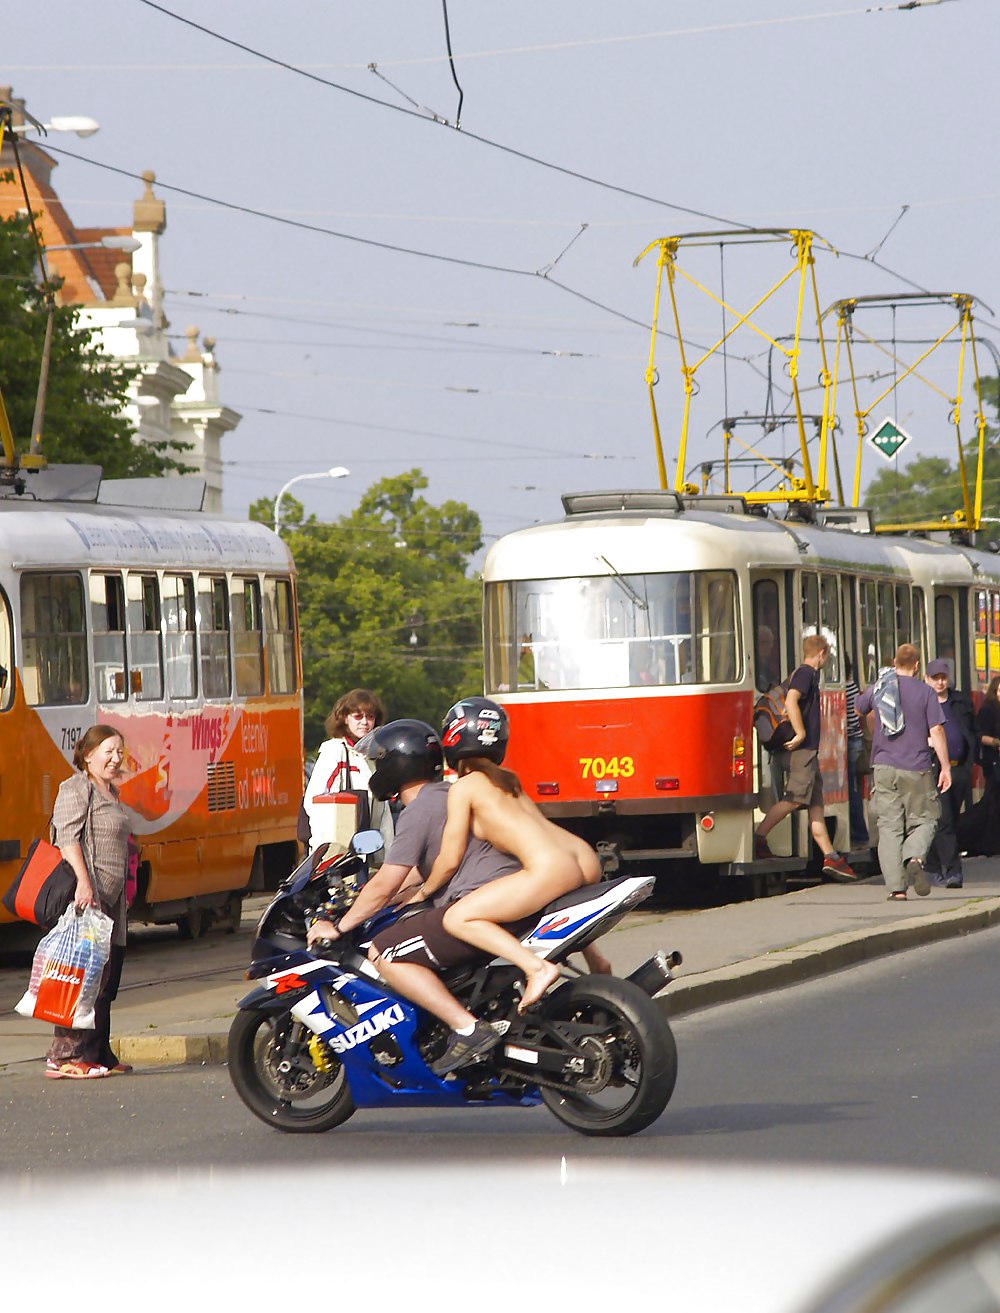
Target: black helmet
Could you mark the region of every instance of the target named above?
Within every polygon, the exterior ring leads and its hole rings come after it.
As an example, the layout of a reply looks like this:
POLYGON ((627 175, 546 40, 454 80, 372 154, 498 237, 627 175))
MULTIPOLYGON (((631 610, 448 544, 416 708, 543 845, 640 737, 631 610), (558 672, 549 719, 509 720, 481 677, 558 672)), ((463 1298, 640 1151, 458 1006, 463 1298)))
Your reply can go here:
POLYGON ((355 751, 368 760, 373 770, 368 786, 373 797, 380 801, 384 801, 396 795, 407 784, 419 781, 440 781, 443 773, 442 747, 437 734, 429 724, 418 720, 405 719, 394 721, 373 730, 357 743, 355 751))
POLYGON ((486 758, 499 765, 504 760, 509 734, 509 720, 502 707, 486 698, 474 696, 465 698, 454 704, 444 716, 441 739, 449 766, 454 768, 461 759, 477 756, 486 758))

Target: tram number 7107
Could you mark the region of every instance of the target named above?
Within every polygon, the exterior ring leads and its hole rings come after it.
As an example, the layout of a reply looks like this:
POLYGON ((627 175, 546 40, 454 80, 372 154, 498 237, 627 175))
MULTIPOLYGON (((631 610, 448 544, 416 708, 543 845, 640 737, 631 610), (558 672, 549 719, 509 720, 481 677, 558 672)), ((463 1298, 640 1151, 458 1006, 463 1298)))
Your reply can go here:
POLYGON ((634 762, 631 756, 616 756, 607 759, 600 757, 580 757, 579 762, 582 769, 582 778, 602 779, 606 777, 619 778, 631 778, 634 774, 634 762))

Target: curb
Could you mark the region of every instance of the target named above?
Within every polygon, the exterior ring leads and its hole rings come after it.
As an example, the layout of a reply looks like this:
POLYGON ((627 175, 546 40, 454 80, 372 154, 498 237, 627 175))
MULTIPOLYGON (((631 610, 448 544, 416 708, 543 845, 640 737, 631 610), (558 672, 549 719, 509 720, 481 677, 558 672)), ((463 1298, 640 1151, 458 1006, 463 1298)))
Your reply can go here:
POLYGON ((165 1065, 226 1064, 228 1033, 215 1034, 183 1035, 160 1034, 141 1036, 124 1036, 112 1041, 112 1047, 120 1060, 137 1065, 165 1065))
POLYGON ((670 1019, 716 1004, 744 999, 819 977, 851 966, 931 943, 945 940, 1000 925, 1000 899, 992 898, 972 906, 912 918, 895 924, 859 932, 844 932, 775 951, 694 977, 676 979, 668 991, 654 999, 670 1019))
MULTIPOLYGON (((782 949, 689 978, 680 977, 654 1000, 670 1019, 715 1005, 754 997, 902 951, 1000 925, 1000 898, 991 898, 972 905, 908 919, 861 932, 843 932, 782 949)), ((111 1044, 120 1059, 138 1065, 224 1065, 227 1060, 227 1033, 181 1035, 162 1034, 120 1037, 111 1044)))

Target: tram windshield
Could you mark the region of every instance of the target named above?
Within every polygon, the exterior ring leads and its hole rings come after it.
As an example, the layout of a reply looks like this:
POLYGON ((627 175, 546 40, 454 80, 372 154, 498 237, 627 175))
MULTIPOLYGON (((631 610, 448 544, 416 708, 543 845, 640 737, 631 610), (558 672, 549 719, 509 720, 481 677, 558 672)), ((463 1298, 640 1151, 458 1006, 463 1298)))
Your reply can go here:
POLYGON ((728 683, 739 677, 736 575, 729 572, 688 572, 506 581, 486 585, 486 691, 497 692, 537 689, 559 690, 728 683))

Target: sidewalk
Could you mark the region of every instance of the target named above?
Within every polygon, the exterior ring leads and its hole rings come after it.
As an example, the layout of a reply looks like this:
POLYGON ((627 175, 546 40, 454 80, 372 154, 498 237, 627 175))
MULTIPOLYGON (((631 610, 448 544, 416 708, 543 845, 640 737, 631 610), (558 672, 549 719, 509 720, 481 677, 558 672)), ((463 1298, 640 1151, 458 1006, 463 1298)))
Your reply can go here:
MULTIPOLYGON (((779 988, 884 955, 1000 924, 1000 861, 1000 857, 967 859, 963 890, 934 889, 926 899, 911 894, 905 904, 888 902, 879 876, 855 885, 823 884, 781 896, 704 910, 634 912, 601 942, 617 973, 627 974, 659 948, 680 950, 684 959, 675 981, 659 1000, 669 1016, 779 988)), ((188 980, 169 980, 123 991, 115 1005, 113 1017, 118 1055, 135 1064, 225 1062, 226 1037, 238 1000, 251 988, 243 978, 246 957, 220 969, 217 954, 204 958, 215 974, 188 980)), ((8 1015, 0 1017, 0 1075, 43 1058, 52 1034, 49 1026, 8 1015)), ((197 974, 197 961, 178 957, 177 974, 197 974)), ((243 934, 232 947, 249 952, 249 939, 243 934)))

